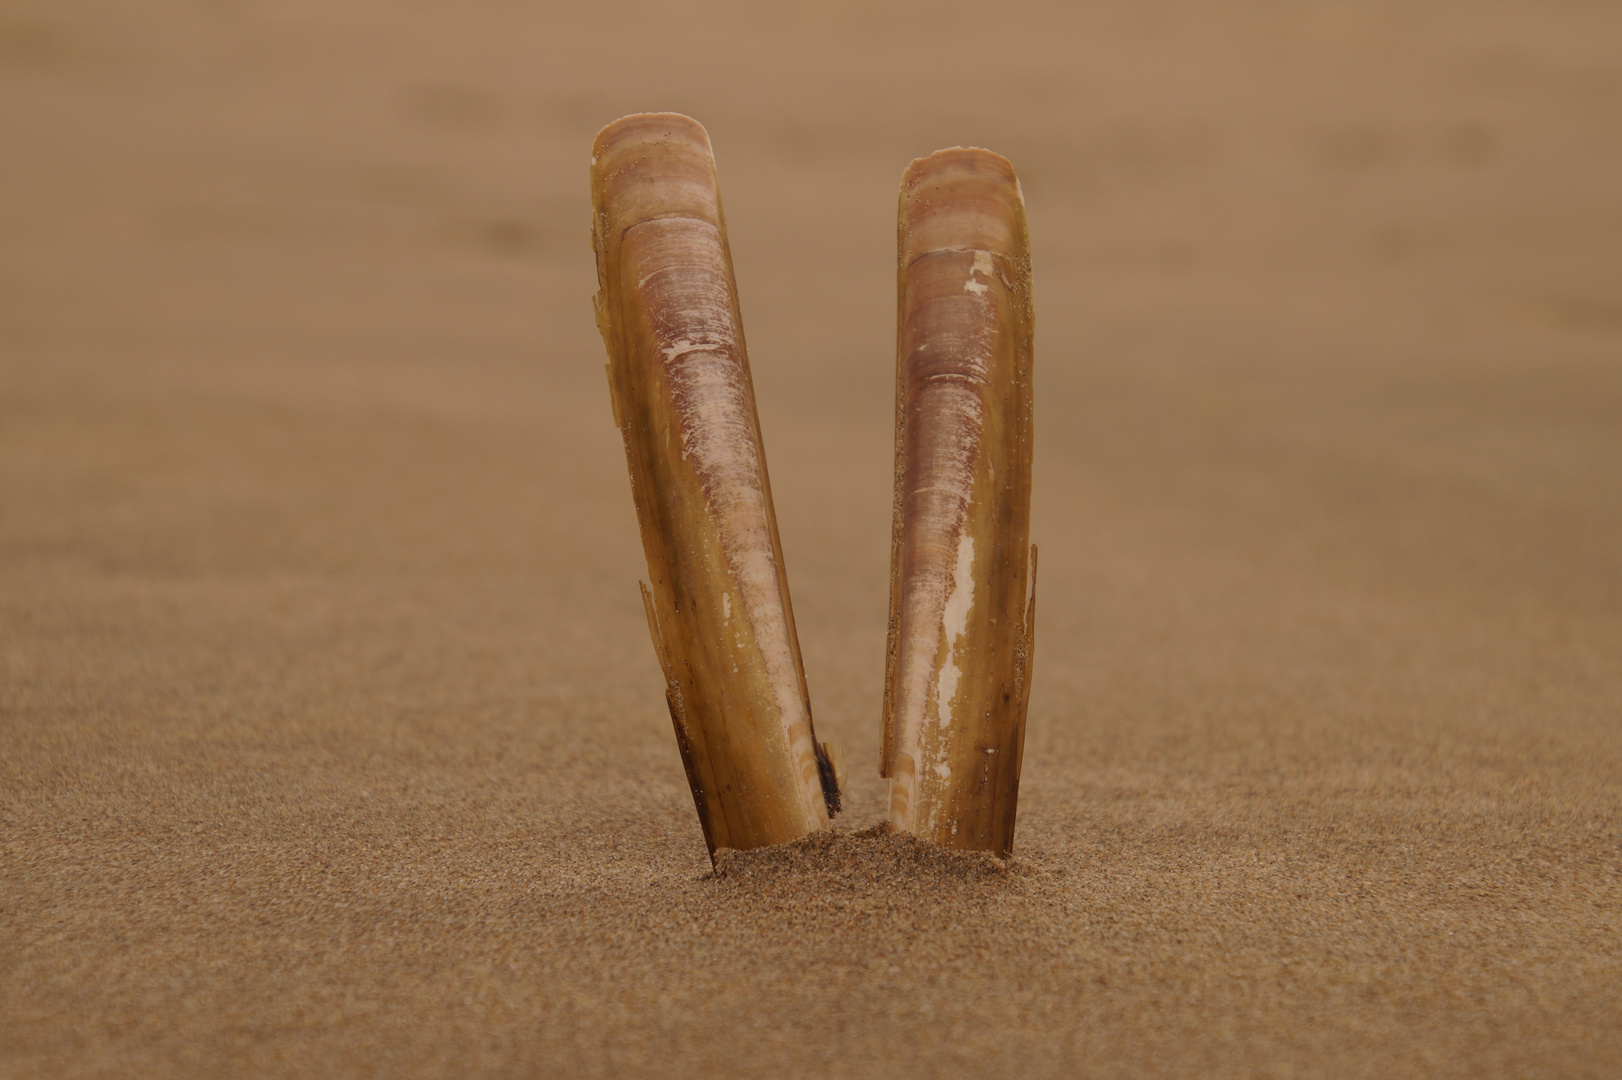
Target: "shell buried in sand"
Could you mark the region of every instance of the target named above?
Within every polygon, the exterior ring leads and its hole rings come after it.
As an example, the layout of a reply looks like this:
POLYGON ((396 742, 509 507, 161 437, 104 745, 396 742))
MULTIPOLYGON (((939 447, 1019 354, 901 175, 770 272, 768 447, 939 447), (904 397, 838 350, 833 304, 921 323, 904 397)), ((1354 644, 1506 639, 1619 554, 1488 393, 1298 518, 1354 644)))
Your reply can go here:
POLYGON ((1032 305, 1028 238, 1021 190, 1009 161, 988 150, 953 148, 913 162, 903 175, 899 216, 896 471, 882 773, 891 779, 890 825, 948 846, 1008 853, 1012 850, 1033 644, 1035 552, 1028 541, 1032 446, 1032 305))
POLYGON ((650 577, 644 599, 683 761, 709 849, 742 849, 784 843, 826 827, 839 799, 832 761, 815 737, 773 508, 710 142, 701 124, 680 114, 640 114, 619 119, 597 135, 592 157, 593 237, 598 269, 597 319, 609 355, 608 374, 616 422, 622 434, 650 577))

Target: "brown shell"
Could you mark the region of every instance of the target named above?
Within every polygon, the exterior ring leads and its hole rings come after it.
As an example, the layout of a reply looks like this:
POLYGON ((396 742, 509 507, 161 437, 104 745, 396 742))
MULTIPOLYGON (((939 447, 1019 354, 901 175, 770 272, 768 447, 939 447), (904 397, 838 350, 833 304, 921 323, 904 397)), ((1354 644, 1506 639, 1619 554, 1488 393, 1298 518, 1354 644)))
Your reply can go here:
POLYGON ((832 768, 815 739, 768 479, 712 152, 704 127, 680 114, 639 114, 616 121, 597 135, 592 158, 593 237, 598 269, 597 319, 609 354, 608 374, 616 422, 622 434, 651 582, 643 595, 682 757, 709 848, 743 849, 789 841, 826 826, 838 799, 832 768))
POLYGON ((949 846, 1008 852, 1012 850, 1034 631, 1034 552, 1028 536, 1032 450, 1032 306, 1028 239, 1021 191, 1009 161, 987 150, 953 148, 913 162, 902 178, 899 221, 896 476, 882 773, 891 779, 890 824, 949 846))

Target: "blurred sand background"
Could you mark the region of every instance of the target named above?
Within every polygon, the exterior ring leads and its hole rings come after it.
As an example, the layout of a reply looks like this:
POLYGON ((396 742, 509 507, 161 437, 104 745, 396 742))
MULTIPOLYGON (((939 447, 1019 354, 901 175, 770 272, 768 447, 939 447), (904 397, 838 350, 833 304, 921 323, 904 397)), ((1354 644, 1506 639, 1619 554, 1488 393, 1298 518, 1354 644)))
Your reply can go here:
POLYGON ((0 1074, 28 1076, 1616 1076, 1622 1067, 1622 6, 1598 3, 624 4, 2 0, 0 26, 0 1074), (851 829, 879 820, 876 766, 888 557, 896 181, 909 158, 955 143, 997 148, 1021 170, 1032 224, 1038 316, 1035 537, 1042 547, 1039 634, 1016 864, 1006 873, 869 838, 744 860, 713 879, 679 763, 635 583, 645 572, 593 320, 586 161, 594 131, 626 111, 690 112, 715 142, 770 464, 819 733, 848 746, 851 829))

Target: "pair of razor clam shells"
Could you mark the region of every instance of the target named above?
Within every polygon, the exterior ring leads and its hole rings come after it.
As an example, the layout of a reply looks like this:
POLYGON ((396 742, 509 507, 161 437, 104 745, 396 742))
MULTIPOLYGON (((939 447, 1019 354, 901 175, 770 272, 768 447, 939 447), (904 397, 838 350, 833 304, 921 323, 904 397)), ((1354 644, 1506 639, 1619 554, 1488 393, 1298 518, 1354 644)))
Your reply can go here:
MULTIPOLYGON (((597 135, 592 158, 593 238, 598 267, 597 320, 605 342, 615 421, 622 433, 650 578, 642 593, 683 762, 710 852, 785 843, 827 826, 839 807, 838 754, 816 738, 773 507, 711 147, 703 126, 680 114, 639 114, 616 121, 597 135)), ((986 150, 953 148, 913 162, 902 178, 899 224, 895 493, 881 775, 890 778, 889 824, 947 846, 1008 853, 1012 847, 1031 667, 1035 554, 1028 537, 1032 444, 1032 310, 1027 230, 1019 184, 1007 160, 986 150)))

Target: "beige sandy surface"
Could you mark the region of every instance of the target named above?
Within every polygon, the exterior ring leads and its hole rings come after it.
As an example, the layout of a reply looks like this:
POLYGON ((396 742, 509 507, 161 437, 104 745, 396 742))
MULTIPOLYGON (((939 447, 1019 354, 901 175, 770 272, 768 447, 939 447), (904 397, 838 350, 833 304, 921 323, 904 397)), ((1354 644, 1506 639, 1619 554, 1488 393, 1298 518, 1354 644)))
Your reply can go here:
POLYGON ((510 2, 0 2, 0 1075, 31 1076, 1622 1076, 1622 7, 1600 3, 866 4, 571 7, 510 2), (677 757, 636 587, 643 563, 590 308, 587 148, 601 123, 642 108, 699 116, 716 144, 785 548, 820 734, 846 743, 854 774, 844 832, 798 849, 732 858, 712 877, 677 757), (998 148, 1022 170, 1033 238, 1038 315, 1035 537, 1043 547, 1038 644, 1017 858, 1007 869, 862 832, 881 816, 876 767, 887 577, 896 181, 909 158, 957 142, 998 148))

